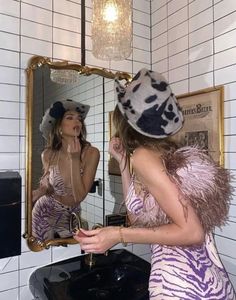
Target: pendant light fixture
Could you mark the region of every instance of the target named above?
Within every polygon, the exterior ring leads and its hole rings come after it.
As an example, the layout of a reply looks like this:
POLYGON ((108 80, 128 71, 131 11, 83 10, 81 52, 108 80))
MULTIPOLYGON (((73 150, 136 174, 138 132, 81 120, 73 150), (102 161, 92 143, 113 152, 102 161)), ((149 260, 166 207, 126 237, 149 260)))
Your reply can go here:
POLYGON ((132 39, 132 0, 93 0, 92 28, 92 52, 95 57, 102 60, 115 61, 123 60, 129 57, 131 53, 132 39))

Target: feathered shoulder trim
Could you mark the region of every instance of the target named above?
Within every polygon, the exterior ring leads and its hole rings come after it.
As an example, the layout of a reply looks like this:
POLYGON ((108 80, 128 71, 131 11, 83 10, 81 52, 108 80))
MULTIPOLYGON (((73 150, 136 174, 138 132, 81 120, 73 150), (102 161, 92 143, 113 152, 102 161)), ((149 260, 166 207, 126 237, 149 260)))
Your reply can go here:
POLYGON ((178 188, 182 198, 190 202, 196 212, 205 231, 206 232, 210 232, 216 227, 220 227, 226 223, 228 215, 230 203, 233 193, 233 188, 230 183, 231 179, 230 171, 216 164, 213 160, 205 151, 195 147, 182 147, 174 152, 165 154, 163 157, 164 164, 168 175, 178 188))

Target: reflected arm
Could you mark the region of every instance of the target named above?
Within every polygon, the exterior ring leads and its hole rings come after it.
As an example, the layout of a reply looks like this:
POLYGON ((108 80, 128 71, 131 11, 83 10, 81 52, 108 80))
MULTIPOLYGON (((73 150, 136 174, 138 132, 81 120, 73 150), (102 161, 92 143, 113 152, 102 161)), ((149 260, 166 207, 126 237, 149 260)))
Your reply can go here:
POLYGON ((44 173, 40 180, 39 188, 33 191, 32 196, 33 203, 34 201, 35 203, 38 199, 47 194, 51 194, 53 191, 49 184, 47 175, 48 171, 49 163, 49 150, 44 150, 41 155, 42 165, 43 165, 44 173))
POLYGON ((96 172, 100 157, 100 154, 97 148, 93 147, 89 147, 86 151, 85 153, 84 160, 85 161, 84 165, 83 174, 81 174, 81 167, 82 167, 80 159, 78 159, 78 155, 76 154, 72 154, 70 164, 71 162, 71 176, 72 190, 75 202, 77 203, 83 201, 84 199, 87 195, 90 190, 94 180, 96 172))

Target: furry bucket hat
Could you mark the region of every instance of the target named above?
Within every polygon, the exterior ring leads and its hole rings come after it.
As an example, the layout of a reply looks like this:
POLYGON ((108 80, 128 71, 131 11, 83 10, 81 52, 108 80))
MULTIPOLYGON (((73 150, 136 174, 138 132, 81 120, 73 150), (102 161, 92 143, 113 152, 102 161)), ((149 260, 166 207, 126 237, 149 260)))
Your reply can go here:
POLYGON ((50 133, 55 124, 58 119, 62 118, 66 111, 74 111, 78 112, 83 120, 85 119, 90 107, 89 105, 82 104, 78 102, 68 99, 67 100, 54 102, 46 111, 43 117, 42 121, 40 125, 40 130, 42 134, 45 139, 48 139, 50 133))
POLYGON ((164 138, 174 134, 179 130, 180 130, 183 124, 183 116, 175 96, 172 92, 170 87, 167 81, 161 74, 144 68, 139 71, 134 77, 130 84, 125 87, 121 85, 117 78, 115 81, 115 89, 118 102, 118 106, 121 112, 125 117, 130 125, 138 132, 146 136, 154 138, 164 138))

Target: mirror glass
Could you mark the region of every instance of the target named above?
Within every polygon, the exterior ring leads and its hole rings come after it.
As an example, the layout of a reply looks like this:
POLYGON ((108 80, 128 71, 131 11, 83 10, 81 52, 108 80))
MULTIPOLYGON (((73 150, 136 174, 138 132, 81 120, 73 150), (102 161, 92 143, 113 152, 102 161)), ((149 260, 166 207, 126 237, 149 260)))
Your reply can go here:
POLYGON ((87 131, 87 141, 99 150, 100 157, 93 185, 90 191, 81 204, 81 212, 78 219, 77 215, 72 215, 73 224, 81 222, 83 226, 91 228, 96 223, 103 224, 104 216, 104 144, 105 135, 104 130, 105 115, 104 111, 105 101, 105 82, 104 78, 114 79, 116 77, 130 81, 130 74, 123 72, 113 73, 104 69, 92 68, 66 62, 52 62, 49 58, 37 56, 33 56, 27 69, 28 88, 27 103, 27 123, 26 184, 26 231, 24 236, 27 240, 29 248, 33 251, 39 251, 54 245, 59 245, 74 244, 77 242, 70 236, 63 239, 56 235, 53 239, 41 241, 34 237, 32 230, 32 215, 33 203, 32 199, 33 191, 39 187, 39 183, 43 173, 41 158, 41 154, 45 146, 45 141, 39 128, 43 116, 46 110, 56 101, 64 101, 68 99, 85 104, 89 105, 90 109, 85 120, 85 124, 87 131))

